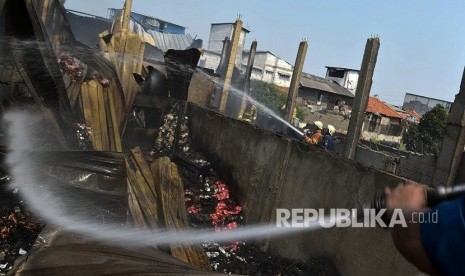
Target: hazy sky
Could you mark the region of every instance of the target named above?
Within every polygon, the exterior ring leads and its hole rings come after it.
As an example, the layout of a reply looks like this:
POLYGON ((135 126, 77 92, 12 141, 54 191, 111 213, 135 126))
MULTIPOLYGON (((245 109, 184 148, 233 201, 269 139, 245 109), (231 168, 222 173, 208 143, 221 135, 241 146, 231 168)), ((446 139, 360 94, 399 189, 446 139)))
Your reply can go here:
MULTIPOLYGON (((250 31, 246 41, 247 49, 255 38, 258 42, 258 50, 268 50, 292 64, 294 63, 299 42, 304 38, 308 39, 309 47, 303 71, 320 76, 325 76, 325 66, 337 66, 359 69, 366 40, 373 35, 379 35, 381 42, 371 95, 378 94, 381 99, 393 104, 401 104, 406 92, 452 101, 459 88, 465 62, 465 0, 394 0, 388 1, 358 0, 311 0, 266 1, 238 0, 233 1, 205 0, 190 1, 172 0, 134 0, 133 11, 160 18, 187 27, 187 32, 204 40, 204 48, 208 46, 210 23, 233 22, 240 13, 245 25, 250 31)), ((105 16, 109 7, 122 8, 124 0, 67 0, 65 6, 69 9, 105 16)))

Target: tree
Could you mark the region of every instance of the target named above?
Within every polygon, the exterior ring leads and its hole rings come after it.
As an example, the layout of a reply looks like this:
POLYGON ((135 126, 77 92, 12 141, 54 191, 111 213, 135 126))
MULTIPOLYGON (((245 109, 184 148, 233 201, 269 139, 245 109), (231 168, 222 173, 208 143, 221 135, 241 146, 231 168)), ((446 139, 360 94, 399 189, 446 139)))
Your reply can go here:
MULTIPOLYGON (((286 105, 288 89, 269 83, 263 81, 255 80, 251 80, 251 86, 250 93, 251 97, 270 109, 278 115, 283 116, 283 111, 282 107, 286 105)), ((297 107, 297 117, 302 120, 304 117, 304 108, 297 107)))
POLYGON ((282 88, 276 85, 262 81, 255 80, 251 80, 251 97, 278 114, 280 114, 282 106, 286 104, 287 95, 283 92, 282 88))
POLYGON ((407 150, 424 154, 429 153, 434 154, 438 154, 440 149, 441 143, 446 129, 448 114, 447 110, 443 106, 438 104, 431 110, 423 115, 423 116, 418 124, 411 124, 408 128, 403 137, 403 142, 405 145, 407 150))

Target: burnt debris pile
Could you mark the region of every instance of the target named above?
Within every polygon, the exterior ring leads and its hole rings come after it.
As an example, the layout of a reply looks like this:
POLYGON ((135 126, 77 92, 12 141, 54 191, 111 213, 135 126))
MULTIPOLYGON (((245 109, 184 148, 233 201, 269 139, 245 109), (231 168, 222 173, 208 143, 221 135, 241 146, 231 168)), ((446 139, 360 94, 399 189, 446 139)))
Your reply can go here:
POLYGON ((5 275, 12 267, 15 260, 19 257, 24 255, 30 250, 44 225, 43 222, 35 218, 32 214, 28 212, 26 206, 19 196, 17 189, 13 190, 7 188, 5 184, 1 184, 0 187, 0 275, 5 275))
MULTIPOLYGON (((213 236, 215 232, 224 231, 230 231, 244 227, 246 223, 243 214, 243 208, 235 199, 235 191, 230 188, 227 183, 223 182, 215 170, 214 165, 203 155, 193 148, 189 130, 189 118, 183 114, 179 113, 179 105, 174 105, 164 117, 163 123, 159 130, 154 149, 148 154, 153 158, 172 152, 172 159, 177 165, 183 180, 185 192, 185 202, 191 227, 205 231, 211 231, 213 236), (175 133, 179 117, 182 117, 179 134, 175 133), (176 135, 180 136, 176 147, 176 135)), ((252 241, 231 240, 226 242, 203 242, 203 247, 209 259, 212 270, 217 272, 247 275, 328 275, 327 270, 321 265, 313 261, 304 262, 288 260, 262 251, 257 243, 252 241)))

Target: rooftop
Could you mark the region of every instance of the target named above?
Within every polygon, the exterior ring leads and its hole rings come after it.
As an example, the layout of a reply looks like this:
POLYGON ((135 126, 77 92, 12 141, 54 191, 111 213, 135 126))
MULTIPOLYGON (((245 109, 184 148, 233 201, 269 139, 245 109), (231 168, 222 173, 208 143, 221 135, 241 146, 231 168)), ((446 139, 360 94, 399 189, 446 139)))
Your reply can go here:
POLYGON ((453 103, 450 101, 444 100, 430 97, 416 94, 410 93, 405 93, 406 97, 408 95, 413 96, 420 97, 433 100, 445 102, 449 103, 453 103))
POLYGON ((360 70, 358 69, 354 69, 342 67, 336 67, 328 66, 324 66, 328 69, 334 69, 338 70, 353 71, 360 72, 360 70))
MULTIPOLYGON (((276 55, 272 53, 273 52, 267 50, 263 50, 259 51, 257 49, 256 54, 269 54, 285 62, 293 67, 293 65, 287 61, 283 59, 282 59, 276 55)), ((251 50, 244 50, 243 53, 248 55, 250 51, 251 50)))
POLYGON ((375 113, 388 117, 394 118, 403 119, 403 116, 401 115, 388 105, 377 98, 373 97, 369 97, 368 104, 366 111, 368 113, 375 113))
POLYGON ((301 84, 304 88, 305 87, 328 92, 341 95, 353 98, 355 96, 349 90, 343 87, 334 81, 323 78, 313 75, 307 73, 303 73, 302 76, 301 80, 301 84))
MULTIPOLYGON (((140 15, 144 17, 146 17, 158 20, 172 25, 184 28, 186 28, 186 27, 181 25, 170 22, 166 20, 155 17, 132 11, 131 10, 131 14, 135 14, 140 15)), ((109 8, 108 10, 121 11, 122 9, 113 8, 109 8)))
MULTIPOLYGON (((211 23, 212 27, 214 25, 234 25, 234 23, 231 23, 225 22, 223 23, 211 23)), ((242 31, 243 30, 248 33, 251 33, 249 32, 251 31, 246 28, 242 27, 242 31)))
POLYGON ((404 111, 414 118, 419 121, 420 121, 421 117, 421 115, 416 112, 416 111, 412 109, 408 109, 404 111))

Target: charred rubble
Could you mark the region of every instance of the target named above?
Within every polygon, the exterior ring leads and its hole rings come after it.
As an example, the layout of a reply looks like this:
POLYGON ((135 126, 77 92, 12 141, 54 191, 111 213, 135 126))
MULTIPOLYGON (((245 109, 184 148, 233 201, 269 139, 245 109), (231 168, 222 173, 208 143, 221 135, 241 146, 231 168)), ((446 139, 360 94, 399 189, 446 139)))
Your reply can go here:
MULTIPOLYGON (((154 148, 147 155, 152 158, 171 153, 173 161, 178 165, 178 169, 184 180, 185 202, 191 226, 195 229, 200 229, 213 232, 233 230, 247 225, 243 216, 244 209, 235 199, 234 191, 224 182, 216 171, 213 164, 202 154, 196 151, 192 146, 189 128, 189 118, 179 112, 180 106, 175 104, 164 117, 163 122, 159 129, 154 148), (175 145, 176 128, 179 116, 182 118, 178 146, 175 145)), ((233 240, 226 242, 206 242, 202 245, 209 259, 212 270, 221 273, 249 275, 331 275, 324 266, 313 260, 304 262, 285 259, 261 250, 259 244, 253 242, 237 240, 233 240)))
MULTIPOLYGON (((0 275, 5 275, 12 267, 15 260, 19 257, 24 255, 30 250, 42 229, 45 225, 43 221, 34 217, 28 210, 24 202, 20 197, 17 189, 9 189, 5 183, 0 184, 0 185, 0 275)), ((9 177, 4 175, 1 177, 9 177)))

